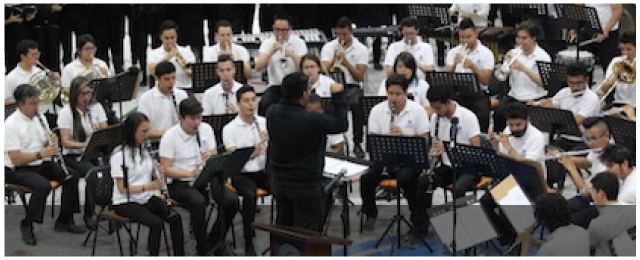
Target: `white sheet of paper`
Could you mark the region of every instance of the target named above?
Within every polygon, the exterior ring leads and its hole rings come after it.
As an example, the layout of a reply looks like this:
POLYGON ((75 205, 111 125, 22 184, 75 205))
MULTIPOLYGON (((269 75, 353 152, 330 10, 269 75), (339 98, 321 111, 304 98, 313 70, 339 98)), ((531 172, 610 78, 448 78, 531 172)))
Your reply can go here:
POLYGON ((533 210, 531 203, 526 196, 524 192, 520 186, 517 185, 510 189, 507 195, 497 203, 502 207, 502 209, 505 213, 512 224, 516 232, 520 233, 535 224, 535 218, 533 210))
POLYGON ((334 177, 338 175, 342 169, 348 170, 343 179, 357 179, 360 175, 364 174, 369 167, 362 165, 354 163, 348 161, 325 156, 325 160, 324 175, 327 177, 334 177))

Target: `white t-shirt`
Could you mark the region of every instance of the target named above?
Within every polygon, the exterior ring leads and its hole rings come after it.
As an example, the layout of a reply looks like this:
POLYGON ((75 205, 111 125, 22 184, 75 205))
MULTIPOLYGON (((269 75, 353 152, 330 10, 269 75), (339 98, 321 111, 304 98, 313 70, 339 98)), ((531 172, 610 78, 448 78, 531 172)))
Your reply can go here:
POLYGON ((10 72, 5 77, 5 99, 12 99, 14 98, 13 94, 17 87, 22 84, 27 84, 32 76, 42 70, 36 66, 32 67, 31 71, 25 71, 19 64, 10 72))
MULTIPOLYGON (((481 41, 477 39, 476 48, 472 51, 467 54, 467 59, 471 60, 477 66, 482 70, 493 70, 495 65, 495 59, 493 54, 490 49, 483 45, 481 41)), ((459 53, 464 56, 464 52, 463 45, 458 45, 447 53, 445 62, 446 66, 453 66, 455 60, 455 56, 459 53)), ((470 68, 466 68, 461 64, 455 67, 455 73, 474 73, 470 68)), ((486 91, 489 87, 486 85, 481 85, 481 88, 486 91)))
MULTIPOLYGON (((218 43, 213 46, 205 46, 203 49, 203 62, 217 62, 218 58, 221 53, 220 48, 220 44, 218 43)), ((236 61, 250 61, 250 56, 247 50, 244 46, 232 43, 232 53, 236 61)))
MULTIPOLYGON (((449 10, 450 12, 461 11, 472 13, 476 12, 480 16, 488 20, 488 16, 490 11, 490 4, 486 3, 487 4, 477 3, 475 4, 453 3, 449 10)), ((478 18, 472 18, 473 23, 476 27, 481 28, 487 27, 488 23, 486 20, 476 19, 478 18)), ((458 15, 458 25, 463 18, 458 15)))
POLYGON ((327 152, 331 152, 331 149, 333 145, 335 145, 343 143, 345 141, 344 136, 343 134, 329 134, 328 136, 327 134, 326 146, 326 150, 327 152))
MULTIPOLYGON (((198 129, 200 141, 198 145, 198 139, 196 134, 192 135, 188 135, 182 128, 180 124, 173 126, 165 133, 161 139, 159 150, 159 156, 162 158, 168 158, 173 159, 173 167, 181 170, 190 171, 199 166, 202 161, 200 150, 211 150, 217 147, 215 136, 212 127, 208 124, 203 122, 199 125, 198 129)), ((192 185, 196 178, 184 178, 180 181, 188 181, 192 185)), ((167 182, 172 182, 173 179, 169 178, 167 182)))
MULTIPOLYGON (((585 6, 590 7, 594 7, 596 10, 599 21, 602 29, 604 30, 605 28, 608 24, 613 15, 613 4, 603 4, 585 3, 585 6)), ((619 20, 611 29, 611 31, 616 31, 619 27, 619 20)))
MULTIPOLYGON (((279 50, 273 55, 272 55, 267 65, 267 69, 268 81, 270 86, 276 85, 280 85, 285 76, 298 70, 293 59, 287 57, 284 67, 281 62, 281 59, 285 57, 283 51, 279 50)), ((293 50, 295 56, 302 56, 307 54, 308 50, 305 42, 296 35, 290 35, 288 41, 284 44, 285 48, 293 50)), ((276 41, 276 37, 271 37, 261 43, 259 50, 259 54, 265 54, 270 53, 271 49, 276 41)))
MULTIPOLYGON (((230 147, 243 148, 257 146, 261 141, 261 135, 259 131, 267 131, 265 118, 260 116, 255 116, 259 125, 259 130, 256 127, 256 123, 248 124, 239 117, 238 115, 236 118, 224 126, 222 134, 223 134, 223 140, 225 147, 230 147)), ((247 162, 241 172, 257 172, 265 169, 266 161, 266 154, 263 154, 251 159, 247 162)))
MULTIPOLYGON (((188 89, 192 88, 192 80, 191 76, 187 75, 186 73, 178 63, 176 57, 172 57, 169 61, 175 66, 176 70, 176 81, 175 86, 179 88, 188 89)), ((168 53, 165 49, 163 45, 157 48, 152 50, 148 53, 147 62, 147 68, 149 75, 155 75, 155 72, 149 71, 149 64, 157 63, 165 57, 168 53)), ((188 63, 195 63, 196 61, 195 56, 190 47, 177 46, 179 52, 186 61, 188 63)))
MULTIPOLYGON (((538 99, 547 95, 548 91, 541 86, 538 85, 533 81, 522 71, 511 69, 510 72, 509 82, 511 89, 508 95, 520 101, 528 101, 538 99)), ((534 51, 528 56, 523 53, 516 59, 519 61, 526 67, 539 74, 538 66, 536 62, 538 61, 551 62, 551 58, 547 52, 538 45, 536 45, 534 51)))
POLYGON ((586 180, 589 180, 599 173, 606 171, 607 169, 606 165, 601 161, 599 157, 600 157, 601 153, 600 153, 592 151, 588 153, 586 158, 587 160, 591 165, 592 166, 588 169, 591 174, 589 178, 586 180))
MULTIPOLYGON (((135 150, 134 155, 135 159, 132 159, 132 149, 128 147, 125 150, 125 164, 128 170, 128 182, 130 186, 146 185, 150 183, 152 178, 153 164, 151 156, 146 150, 142 151, 145 157, 141 157, 140 150, 135 150)), ((123 157, 122 152, 122 146, 118 146, 114 151, 110 158, 111 174, 113 180, 113 186, 112 201, 113 205, 117 205, 127 203, 127 198, 126 193, 120 193, 117 186, 115 179, 124 177, 122 170, 123 157)), ((156 192, 152 191, 146 191, 139 193, 130 193, 130 202, 134 202, 140 204, 146 204, 148 201, 156 192)))
MULTIPOLYGON (((93 132, 93 127, 97 126, 101 123, 106 123, 107 119, 105 111, 101 104, 98 103, 90 105, 88 113, 84 114, 80 110, 76 108, 80 117, 81 124, 86 134, 87 138, 89 138, 93 132)), ((72 140, 79 142, 79 141, 73 134, 74 130, 73 117, 70 105, 66 105, 60 112, 57 120, 57 124, 58 128, 63 129, 68 129, 70 138, 72 140)), ((75 149, 69 149, 63 147, 63 154, 80 154, 84 152, 85 148, 75 149)))
POLYGON ((621 184, 618 197, 618 201, 622 203, 635 205, 636 203, 636 171, 635 166, 633 170, 628 176, 627 176, 625 180, 620 183, 621 184))
MULTIPOLYGON (((614 97, 614 103, 626 104, 635 107, 636 105, 636 89, 635 82, 630 84, 624 83, 619 81, 616 86, 614 92, 615 92, 614 97)), ((626 56, 619 56, 614 58, 613 58, 609 65, 607 69, 605 78, 607 78, 613 74, 613 69, 616 63, 624 60, 626 56)))
MULTIPOLYGON (((69 88, 73 79, 78 76, 87 69, 91 69, 84 66, 79 59, 75 59, 64 67, 62 71, 61 78, 61 85, 66 88, 69 88)), ((94 57, 93 59, 92 66, 96 65, 100 68, 109 68, 107 64, 103 61, 98 58, 94 57)))
MULTIPOLYGON (((481 133, 480 130, 479 122, 476 115, 466 108, 454 102, 456 106, 455 112, 452 117, 458 117, 459 120, 456 138, 456 143, 460 144, 469 145, 471 144, 471 138, 477 136, 481 133)), ((443 117, 438 117, 437 113, 435 113, 431 116, 430 125, 430 133, 432 138, 436 138, 442 142, 447 142, 451 141, 451 122, 449 118, 443 117), (438 120, 438 136, 436 137, 436 124, 438 120)), ((451 165, 448 155, 444 153, 442 158, 445 165, 451 165)))
MULTIPOLYGON (((4 142, 5 156, 5 166, 11 168, 15 167, 8 155, 8 151, 18 150, 23 153, 35 153, 41 151, 45 146, 48 141, 48 130, 43 129, 37 117, 30 119, 18 109, 8 117, 4 122, 5 138, 4 142)), ((43 160, 37 160, 27 164, 30 166, 37 166, 42 164, 43 160)), ((41 116, 47 128, 50 128, 44 116, 41 116)), ((48 161, 49 159, 44 159, 48 161)))
POLYGON ((161 93, 158 87, 154 87, 140 96, 138 103, 137 111, 146 115, 149 119, 151 130, 165 131, 179 122, 178 113, 178 108, 181 101, 188 98, 188 94, 183 90, 174 87, 173 90, 175 97, 175 105, 171 96, 172 95, 167 96, 161 93))
POLYGON ((596 93, 589 89, 586 89, 583 95, 578 98, 574 97, 569 87, 565 87, 556 94, 552 99, 553 106, 559 109, 567 110, 571 111, 574 115, 578 115, 582 116, 586 118, 598 115, 599 111, 599 99, 596 93))
POLYGON ((315 93, 319 96, 323 98, 330 98, 331 96, 331 85, 336 84, 336 83, 333 79, 322 74, 318 75, 318 79, 315 84, 314 84, 309 88, 311 93, 315 93))
MULTIPOLYGON (((427 93, 430 87, 430 86, 425 80, 419 79, 414 79, 409 85, 407 90, 408 94, 413 95, 413 101, 418 103, 424 107, 429 107, 430 105, 427 97, 427 93)), ((380 96, 387 96, 386 85, 386 78, 381 84, 378 94, 380 96)))
MULTIPOLYGON (((425 66, 434 66, 434 53, 430 45, 418 38, 415 44, 411 46, 407 45, 405 39, 392 43, 388 48, 384 61, 384 65, 393 67, 397 56, 402 52, 407 51, 411 53, 414 57, 416 61, 425 66)), ((417 69, 417 76, 422 79, 426 79, 424 73, 421 69, 417 69)))
POLYGON ((237 106, 237 101, 236 94, 238 90, 242 87, 242 84, 235 81, 233 81, 233 85, 230 93, 225 93, 221 83, 219 83, 207 89, 204 93, 202 101, 203 109, 203 115, 217 115, 226 114, 226 109, 227 103, 232 104, 237 106), (228 96, 225 98, 225 94, 228 96))
MULTIPOLYGON (((404 136, 414 136, 424 134, 429 132, 429 119, 426 110, 416 102, 407 99, 404 109, 394 116, 394 121, 393 125, 401 128, 404 136)), ((389 107, 389 101, 384 101, 374 106, 371 111, 368 123, 369 132, 375 134, 390 134, 391 124, 391 117, 392 113, 389 107)))
MULTIPOLYGON (((352 44, 345 51, 345 57, 348 62, 355 67, 357 65, 368 65, 369 56, 367 47, 354 37, 352 37, 352 44)), ((333 58, 336 52, 340 50, 340 43, 338 42, 338 38, 337 38, 323 45, 321 52, 321 62, 330 62, 333 58)), ((358 84, 359 82, 354 79, 348 69, 342 65, 337 66, 341 68, 345 75, 345 82, 348 84, 358 84)))
MULTIPOLYGON (((524 135, 521 137, 508 136, 511 145, 519 154, 528 159, 536 161, 541 160, 544 156, 545 152, 546 140, 543 133, 533 125, 529 123, 526 131, 524 135)), ((502 153, 508 154, 508 150, 500 143, 499 148, 502 153)), ((507 135, 512 134, 510 129, 507 125, 507 127, 503 133, 507 135)))

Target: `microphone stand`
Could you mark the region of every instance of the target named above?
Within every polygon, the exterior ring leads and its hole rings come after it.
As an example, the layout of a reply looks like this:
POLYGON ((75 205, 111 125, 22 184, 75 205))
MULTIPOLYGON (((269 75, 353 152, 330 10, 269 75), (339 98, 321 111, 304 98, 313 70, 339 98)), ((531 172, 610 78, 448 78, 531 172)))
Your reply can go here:
MULTIPOLYGON (((453 180, 452 189, 453 205, 452 203, 453 209, 453 230, 451 246, 452 251, 452 255, 455 256, 457 251, 456 241, 457 221, 457 202, 456 189, 457 175, 456 170, 454 165, 452 164, 452 170, 453 180)), ((458 117, 453 117, 451 120, 450 138, 451 142, 450 143, 452 150, 452 152, 455 148, 457 139, 457 129, 459 121, 458 117)))
MULTIPOLYGON (((124 180, 124 184, 126 196, 127 203, 130 203, 130 193, 128 169, 126 165, 126 157, 125 155, 126 147, 124 143, 122 145, 122 166, 121 164, 124 180)), ((119 99, 120 99, 119 104, 119 114, 120 122, 123 118, 122 91, 122 77, 126 76, 129 73, 125 73, 116 76, 117 87, 117 91, 119 99)), ((134 255, 133 240, 134 239, 130 239, 130 252, 132 256, 134 255)), ((125 132, 124 128, 121 126, 121 136, 124 136, 125 132)), ((131 234, 129 235, 133 238, 131 234)), ((132 152, 133 154, 133 149, 132 152)))

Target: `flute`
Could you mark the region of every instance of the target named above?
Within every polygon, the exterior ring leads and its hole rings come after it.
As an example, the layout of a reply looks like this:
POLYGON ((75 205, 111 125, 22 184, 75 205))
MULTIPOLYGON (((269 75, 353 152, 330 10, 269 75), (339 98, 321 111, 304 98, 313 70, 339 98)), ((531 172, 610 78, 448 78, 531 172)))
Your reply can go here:
POLYGON ((552 155, 548 155, 544 157, 544 160, 554 160, 559 159, 564 155, 575 156, 579 155, 583 155, 587 154, 591 152, 598 152, 602 150, 603 149, 597 148, 599 149, 590 149, 580 150, 574 151, 562 152, 558 154, 552 155))

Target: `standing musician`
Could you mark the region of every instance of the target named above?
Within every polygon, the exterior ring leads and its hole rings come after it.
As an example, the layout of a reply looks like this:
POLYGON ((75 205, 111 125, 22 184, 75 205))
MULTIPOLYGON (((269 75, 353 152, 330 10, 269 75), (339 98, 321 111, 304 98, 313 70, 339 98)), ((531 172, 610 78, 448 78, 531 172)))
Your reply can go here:
POLYGON ((170 20, 165 20, 160 26, 159 36, 162 43, 161 46, 151 51, 147 59, 148 71, 150 75, 155 75, 156 70, 156 66, 162 62, 169 61, 176 67, 176 87, 183 89, 192 89, 192 72, 189 65, 196 62, 195 55, 189 47, 184 47, 177 45, 178 33, 178 27, 174 21, 170 20))
POLYGON ((489 127, 489 120, 491 109, 488 92, 488 86, 491 80, 495 63, 494 56, 490 49, 483 45, 478 38, 478 30, 472 20, 468 18, 461 21, 458 28, 459 45, 448 52, 446 60, 446 71, 458 73, 472 73, 477 75, 482 91, 481 96, 467 97, 458 97, 457 100, 463 106, 468 108, 475 113, 478 118, 482 132, 487 132, 489 127))
MULTIPOLYGON (((414 101, 423 107, 427 112, 429 116, 433 113, 432 109, 427 98, 427 93, 430 86, 424 79, 418 78, 416 61, 411 53, 407 52, 401 52, 396 58, 393 68, 394 73, 405 76, 408 84, 407 95, 408 93, 408 98, 414 101)), ((378 96, 387 96, 386 80, 384 80, 379 88, 378 96)))
POLYGON ((225 54, 229 55, 233 61, 242 61, 244 65, 244 73, 246 78, 251 78, 252 72, 250 64, 250 57, 247 49, 243 46, 233 42, 233 32, 231 23, 226 20, 221 20, 216 23, 214 30, 215 30, 215 36, 216 44, 211 49, 211 54, 203 57, 203 62, 217 62, 220 55, 225 54))
POLYGON ((507 155, 512 158, 521 159, 527 159, 537 161, 543 159, 545 153, 546 139, 541 131, 531 124, 527 108, 524 104, 517 103, 510 104, 507 116, 507 127, 502 134, 493 134, 490 142, 495 150, 507 155))
POLYGON ((234 150, 240 148, 255 147, 253 152, 244 167, 241 173, 233 173, 232 182, 237 191, 238 195, 243 196, 243 202, 242 213, 244 226, 245 248, 246 256, 255 256, 256 254, 253 242, 254 230, 252 226, 255 218, 257 198, 257 188, 261 188, 269 190, 270 182, 270 177, 265 171, 268 136, 265 118, 256 115, 256 94, 254 88, 249 86, 244 86, 238 90, 237 100, 239 107, 239 112, 237 117, 223 128, 223 141, 227 150, 234 150))
POLYGON ((238 113, 238 106, 236 100, 236 93, 242 86, 242 84, 234 80, 234 76, 236 72, 233 60, 228 54, 221 54, 218 58, 218 62, 216 68, 216 73, 220 79, 219 83, 211 87, 204 92, 204 96, 202 102, 204 110, 203 115, 210 115, 233 114, 238 113))
POLYGON ((408 51, 415 57, 417 65, 419 69, 417 73, 419 78, 425 79, 425 72, 434 71, 434 53, 429 43, 424 42, 419 36, 420 32, 419 23, 418 19, 413 17, 405 17, 400 24, 400 28, 404 38, 401 41, 395 42, 389 45, 385 58, 384 63, 387 76, 393 74, 392 67, 397 55, 398 55, 402 52, 408 51))
POLYGON ((154 74, 156 78, 156 87, 151 89, 139 97, 137 110, 148 117, 151 125, 151 129, 149 135, 150 138, 159 138, 171 127, 179 123, 178 110, 178 104, 189 96, 186 91, 174 87, 176 79, 176 69, 172 62, 164 61, 154 66, 154 74))
MULTIPOLYGON (((86 177, 87 174, 97 163, 86 161, 80 161, 82 154, 88 145, 91 135, 96 131, 107 126, 107 117, 105 111, 102 106, 93 99, 93 88, 89 85, 90 79, 83 77, 76 77, 71 83, 69 102, 58 114, 57 125, 60 130, 61 143, 63 148, 62 153, 66 163, 70 170, 80 177, 86 177)), ((95 219, 93 219, 95 205, 89 192, 85 192, 84 219, 87 227, 92 227, 95 223, 95 219)))
POLYGON ((361 82, 363 83, 369 57, 367 47, 353 36, 353 23, 348 17, 342 17, 337 21, 336 28, 336 38, 323 46, 321 52, 321 62, 325 72, 340 71, 344 73, 347 90, 348 102, 352 115, 353 126, 352 126, 354 146, 354 152, 358 158, 364 158, 364 152, 362 149, 364 123, 366 119, 364 117, 364 109, 360 104, 363 93, 361 82))
MULTIPOLYGON (((20 61, 13 70, 6 75, 5 80, 5 106, 16 102, 13 98, 15 89, 22 84, 27 84, 33 75, 34 75, 42 70, 37 66, 40 53, 38 49, 38 44, 34 41, 28 39, 24 39, 19 42, 16 47, 17 53, 20 57, 20 61)), ((51 77, 59 79, 59 74, 52 72, 51 77)))
POLYGON ((213 181, 211 193, 219 206, 224 207, 225 219, 221 220, 220 209, 213 229, 207 237, 207 228, 205 220, 205 210, 208 204, 208 196, 204 187, 197 188, 192 186, 210 156, 217 155, 217 145, 213 130, 210 125, 202 122, 202 105, 194 98, 188 98, 180 102, 179 112, 180 122, 166 131, 161 140, 159 152, 161 166, 168 179, 170 196, 191 213, 191 226, 197 241, 196 249, 199 255, 211 254, 211 251, 217 243, 223 241, 224 237, 219 237, 221 229, 225 235, 232 222, 233 217, 237 212, 238 196, 224 187, 225 202, 221 202, 222 192, 217 181, 213 181))
POLYGON ((123 137, 122 144, 115 149, 110 158, 111 174, 115 184, 113 188, 113 207, 116 213, 149 227, 148 246, 150 255, 158 257, 161 234, 165 222, 170 224, 172 239, 172 244, 174 248, 174 256, 184 256, 184 246, 182 224, 180 214, 175 213, 165 201, 157 196, 155 191, 166 189, 166 184, 163 180, 165 169, 157 166, 148 150, 143 147, 150 130, 149 119, 143 113, 135 112, 127 117, 124 123, 123 137), (126 181, 122 172, 123 159, 128 173, 126 181), (127 180, 128 185, 124 185, 127 180), (127 198, 127 188, 129 196, 127 198))
POLYGON ((511 88, 507 96, 502 99, 494 114, 494 132, 502 131, 506 125, 506 116, 508 104, 514 102, 527 102, 533 100, 537 100, 544 97, 549 93, 543 87, 543 83, 538 70, 537 61, 551 62, 551 58, 546 51, 537 44, 537 37, 539 33, 539 29, 530 21, 524 21, 516 28, 516 41, 517 47, 506 54, 503 66, 495 73, 503 73, 507 71, 509 75, 509 85, 511 88))
MULTIPOLYGON (((369 133, 402 136, 418 136, 426 138, 429 136, 429 119, 425 109, 416 102, 407 99, 408 82, 404 75, 393 74, 386 80, 387 101, 378 104, 372 108, 368 125, 369 133)), ((411 221, 414 229, 410 231, 409 245, 417 245, 426 234, 427 228, 425 224, 426 216, 426 208, 424 203, 418 199, 420 193, 424 193, 424 188, 419 187, 418 178, 423 171, 409 168, 402 168, 398 170, 387 169, 390 175, 396 176, 399 188, 403 190, 411 211, 411 221)), ((384 178, 382 174, 384 166, 377 164, 372 167, 370 171, 361 177, 361 195, 363 202, 363 212, 367 217, 362 230, 373 231, 378 212, 375 202, 375 189, 380 181, 384 178)))
POLYGON ((5 176, 6 182, 27 187, 33 191, 27 209, 27 217, 21 221, 20 229, 24 242, 29 245, 35 245, 36 241, 33 232, 33 223, 42 223, 47 198, 51 190, 50 181, 57 181, 63 185, 61 212, 55 224, 55 230, 61 232, 68 232, 78 234, 87 232, 83 226, 74 224, 73 213, 78 201, 78 176, 73 176, 65 181, 68 175, 60 165, 52 161, 52 157, 59 156, 58 140, 56 135, 50 131, 48 124, 44 118, 38 114, 39 98, 40 93, 38 89, 30 85, 22 84, 15 89, 14 96, 19 108, 5 120, 5 176))
POLYGON ((632 68, 632 70, 625 73, 635 76, 636 36, 636 32, 626 32, 621 35, 619 47, 623 55, 613 58, 606 71, 605 80, 601 83, 602 85, 597 91, 599 96, 604 96, 611 88, 615 86, 615 89, 611 92, 615 92, 614 97, 613 106, 618 107, 633 107, 635 110, 636 102, 636 87, 635 80, 631 83, 624 82, 619 79, 620 75, 616 71, 616 67, 626 67, 623 65, 628 65, 628 68, 632 68))
POLYGON ((110 72, 107 63, 94 56, 97 49, 94 38, 90 34, 85 34, 78 37, 76 48, 77 52, 77 59, 66 65, 63 69, 61 82, 62 86, 66 88, 70 87, 72 80, 76 77, 81 76, 86 77, 91 80, 95 79, 108 77, 110 72))

